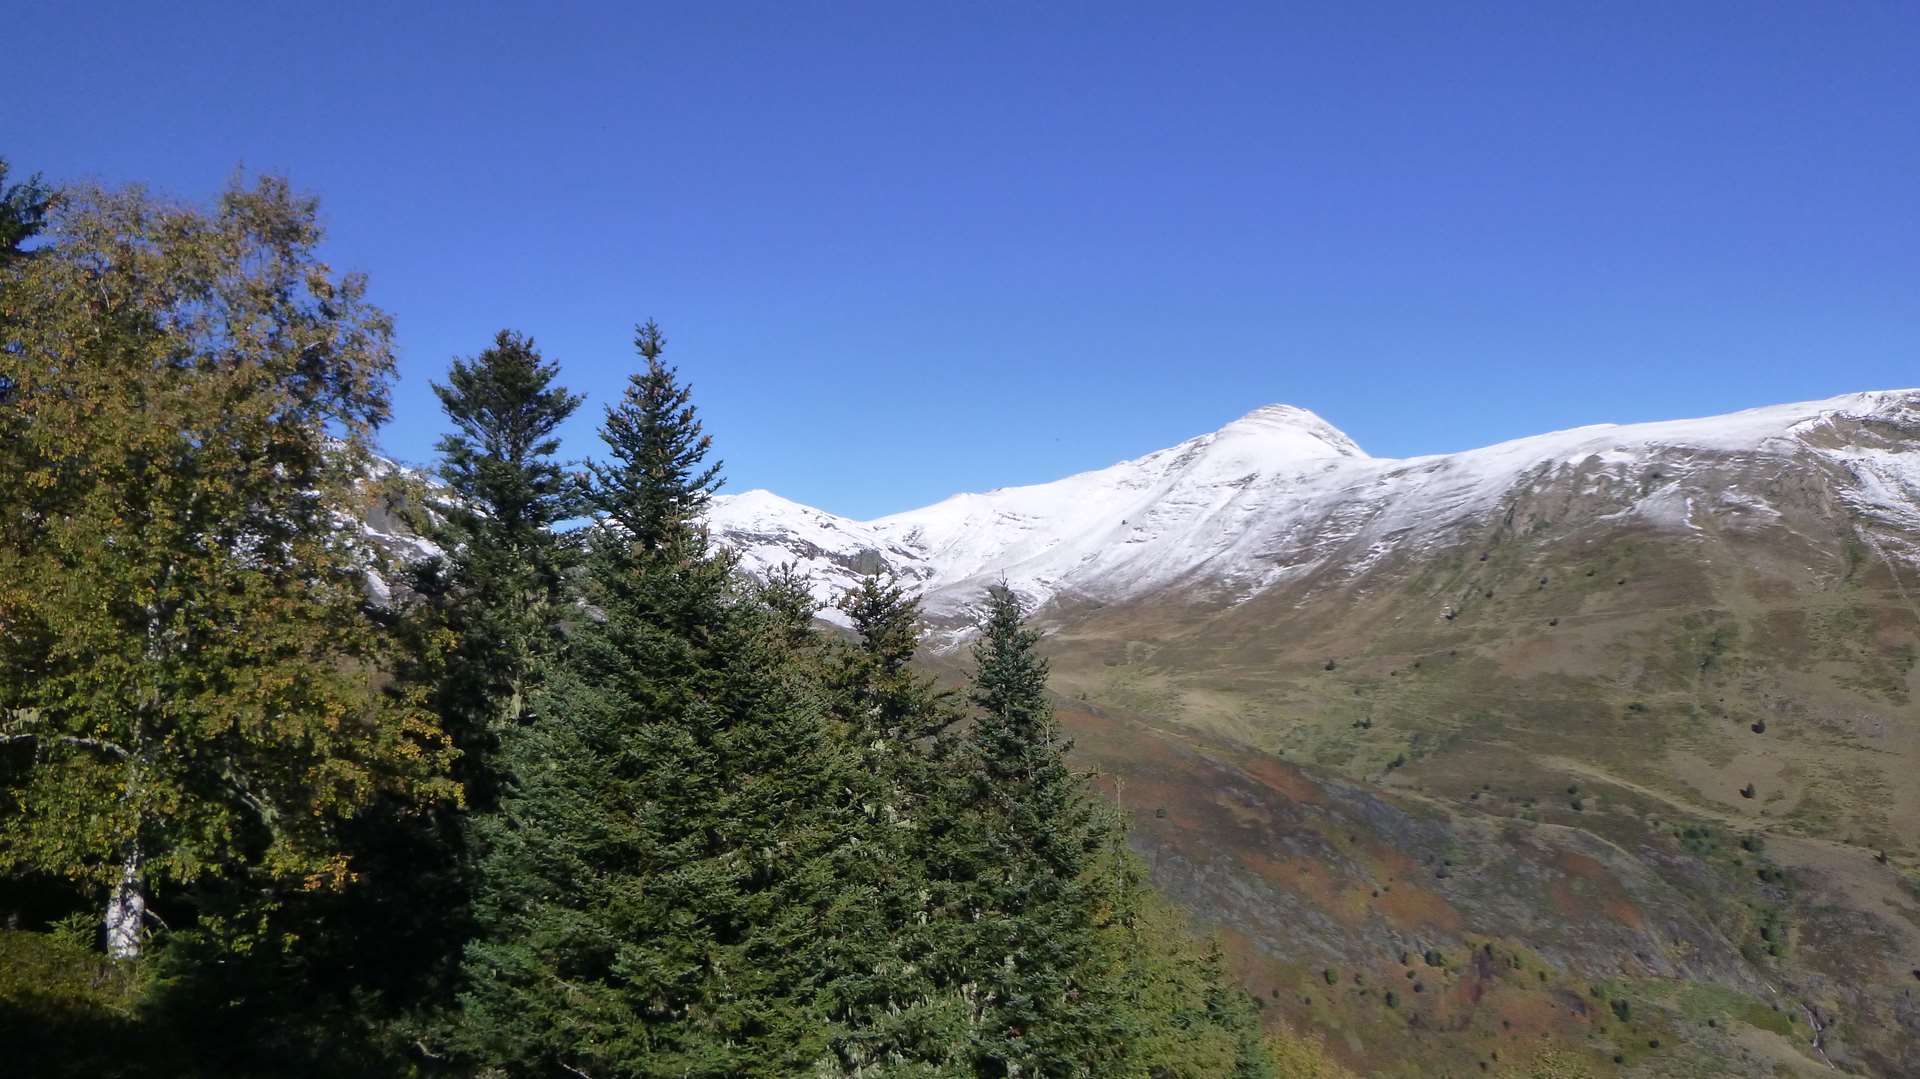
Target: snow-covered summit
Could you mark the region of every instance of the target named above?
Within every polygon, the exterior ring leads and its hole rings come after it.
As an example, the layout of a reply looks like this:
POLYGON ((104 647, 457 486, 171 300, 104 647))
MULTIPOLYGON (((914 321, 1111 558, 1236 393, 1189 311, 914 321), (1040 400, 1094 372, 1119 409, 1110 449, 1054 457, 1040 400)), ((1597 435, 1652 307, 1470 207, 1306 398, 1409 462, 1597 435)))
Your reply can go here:
POLYGON ((1272 404, 1255 409, 1205 438, 1216 448, 1231 448, 1267 461, 1329 457, 1367 458, 1367 454, 1346 434, 1313 412, 1288 404, 1272 404))
POLYGON ((737 549, 750 573, 795 561, 812 573, 822 598, 830 598, 868 570, 890 569, 921 588, 927 612, 937 621, 963 614, 987 585, 1004 579, 1035 603, 1069 595, 1098 603, 1122 599, 1177 584, 1234 599, 1248 597, 1287 578, 1327 569, 1356 575, 1391 555, 1433 549, 1482 523, 1521 490, 1560 484, 1567 497, 1594 499, 1594 514, 1625 515, 1653 527, 1698 528, 1701 519, 1725 511, 1733 525, 1767 511, 1764 476, 1778 476, 1785 460, 1834 469, 1841 502, 1920 538, 1920 389, 1853 394, 1702 419, 1582 427, 1457 453, 1402 459, 1370 458, 1352 439, 1310 411, 1282 404, 1259 408, 1215 431, 1135 459, 1044 484, 957 495, 926 507, 867 521, 850 520, 761 491, 715 498, 708 522, 716 539, 737 549), (1749 475, 1754 490, 1737 490, 1749 475))

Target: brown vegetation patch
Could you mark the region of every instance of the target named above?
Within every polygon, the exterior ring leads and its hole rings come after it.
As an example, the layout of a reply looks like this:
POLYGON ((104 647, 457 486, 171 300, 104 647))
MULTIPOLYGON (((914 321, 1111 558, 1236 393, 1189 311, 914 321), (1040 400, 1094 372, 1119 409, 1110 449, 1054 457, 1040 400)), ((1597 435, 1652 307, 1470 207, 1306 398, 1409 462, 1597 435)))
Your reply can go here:
POLYGON ((1441 896, 1401 880, 1382 892, 1381 896, 1375 901, 1375 906, 1390 923, 1400 927, 1424 927, 1454 932, 1464 931, 1465 919, 1441 896))
POLYGON ((1267 787, 1296 802, 1314 805, 1324 804, 1327 798, 1321 787, 1298 767, 1265 755, 1247 754, 1238 757, 1235 762, 1241 770, 1267 787))
POLYGON ((1564 875, 1549 885, 1549 894, 1557 910, 1573 918, 1592 916, 1595 912, 1638 931, 1645 928, 1643 914, 1610 871, 1599 860, 1565 849, 1556 852, 1553 864, 1564 875))
POLYGON ((1274 887, 1306 897, 1317 907, 1346 924, 1358 924, 1363 920, 1364 910, 1360 905, 1349 901, 1352 889, 1342 881, 1336 879, 1325 863, 1317 859, 1306 857, 1275 858, 1255 851, 1241 851, 1236 854, 1236 859, 1274 887))

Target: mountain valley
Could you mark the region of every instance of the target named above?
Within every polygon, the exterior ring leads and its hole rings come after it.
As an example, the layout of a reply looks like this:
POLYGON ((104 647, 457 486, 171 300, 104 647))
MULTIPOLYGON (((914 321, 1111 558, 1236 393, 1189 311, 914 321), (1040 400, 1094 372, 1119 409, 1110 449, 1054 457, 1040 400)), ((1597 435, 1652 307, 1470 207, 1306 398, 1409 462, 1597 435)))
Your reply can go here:
POLYGON ((1920 691, 1920 392, 1894 390, 1673 423, 1589 427, 1438 457, 1378 461, 1312 413, 1276 405, 1168 450, 1046 485, 955 497, 925 509, 858 523, 758 492, 716 499, 708 526, 754 572, 796 562, 825 598, 867 571, 891 571, 923 594, 935 670, 961 671, 971 602, 1000 579, 1040 606, 1056 694, 1088 762, 1128 810, 1158 885, 1230 935, 1243 973, 1277 1017, 1322 1033, 1364 1071, 1466 1074, 1506 1043, 1544 1037, 1638 1074, 1714 1074, 1712 1061, 1743 1060, 1739 1074, 1920 1071, 1920 691), (1408 1030, 1431 1050, 1410 1062, 1401 1040, 1408 1030))

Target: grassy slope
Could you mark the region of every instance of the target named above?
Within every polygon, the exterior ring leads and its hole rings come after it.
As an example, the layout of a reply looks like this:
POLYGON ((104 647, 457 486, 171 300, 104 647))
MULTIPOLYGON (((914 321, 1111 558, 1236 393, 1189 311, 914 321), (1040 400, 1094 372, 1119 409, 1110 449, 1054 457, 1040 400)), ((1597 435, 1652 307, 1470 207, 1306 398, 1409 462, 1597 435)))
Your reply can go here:
MULTIPOLYGON (((1699 535, 1506 528, 1456 552, 1383 567, 1362 581, 1304 581, 1232 608, 1160 600, 1124 608, 1056 612, 1055 688, 1091 712, 1146 721, 1112 742, 1174 738, 1219 760, 1247 751, 1304 766, 1295 783, 1342 779, 1389 795, 1389 805, 1443 822, 1453 844, 1487 833, 1487 852, 1510 856, 1521 836, 1547 836, 1544 847, 1599 860, 1613 879, 1647 874, 1646 896, 1629 884, 1619 911, 1664 904, 1649 946, 1699 952, 1711 940, 1721 957, 1700 970, 1672 958, 1609 969, 1554 923, 1610 886, 1539 859, 1486 857, 1484 874, 1536 873, 1566 888, 1447 897, 1511 948, 1537 949, 1572 991, 1594 976, 1642 977, 1766 996, 1754 984, 1775 986, 1787 1013, 1813 1009, 1834 1059, 1880 1075, 1919 1068, 1920 896, 1907 881, 1920 871, 1920 618, 1914 588, 1858 537, 1803 527, 1763 534, 1713 529, 1699 535), (1527 932, 1499 934, 1487 918, 1495 910, 1527 932)), ((1357 899, 1302 854, 1255 863, 1238 851, 1233 872, 1285 883, 1302 925, 1350 916, 1357 899)), ((1698 1058, 1786 1049, 1769 1067, 1813 1066, 1805 1014, 1798 1028, 1700 1036, 1698 1058)), ((1287 943, 1276 929, 1266 943, 1282 998, 1310 996, 1313 944, 1287 943)), ((1352 1033, 1356 1062, 1379 1069, 1379 1028, 1360 1021, 1345 987, 1322 1028, 1352 1033)), ((1603 1029, 1555 1029, 1549 1034, 1624 1055, 1629 1067, 1662 1074, 1603 1029)), ((1205 785, 1160 796, 1175 815, 1218 800, 1205 785)), ((1260 818, 1297 791, 1252 792, 1240 814, 1260 818)), ((1423 838, 1390 835, 1384 844, 1418 860, 1423 838)), ((1204 917, 1219 919, 1220 894, 1188 895, 1204 917)), ((1698 1040, 1669 1030, 1661 1057, 1698 1040)), ((1181 872, 1218 872, 1197 862, 1162 872, 1163 887, 1181 872)), ((1526 999, 1554 998, 1537 974, 1526 999)), ((1349 943, 1342 955, 1351 964, 1366 950, 1349 943)), ((1170 834, 1166 850, 1194 840, 1170 834)))

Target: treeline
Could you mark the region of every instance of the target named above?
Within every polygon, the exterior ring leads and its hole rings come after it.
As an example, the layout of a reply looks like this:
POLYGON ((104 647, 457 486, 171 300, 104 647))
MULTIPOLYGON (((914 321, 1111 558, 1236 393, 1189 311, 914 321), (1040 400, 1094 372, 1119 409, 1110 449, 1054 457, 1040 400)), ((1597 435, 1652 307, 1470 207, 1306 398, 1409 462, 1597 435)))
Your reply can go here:
POLYGON ((392 328, 358 276, 334 274, 317 256, 316 205, 274 178, 229 188, 211 208, 170 203, 141 191, 8 185, 0 171, 0 910, 17 924, 0 956, 0 1034, 29 1074, 445 1074, 539 1076, 1258 1076, 1314 1073, 1314 1053, 1262 1038, 1253 1001, 1230 984, 1218 946, 1199 942, 1144 882, 1116 816, 1067 765, 1034 634, 1008 590, 985 595, 970 687, 945 692, 913 668, 918 608, 897 583, 873 577, 837 601, 854 633, 823 633, 806 579, 746 580, 700 523, 721 475, 696 411, 651 321, 637 330, 635 372, 601 424, 602 454, 581 473, 562 467, 556 431, 582 404, 528 337, 505 331, 435 386, 451 429, 439 445, 441 486, 402 499, 441 555, 404 564, 384 557, 354 522, 406 480, 368 481, 393 369, 392 328), (9 983, 4 965, 51 970, 89 948, 96 953, 85 992, 9 983))

